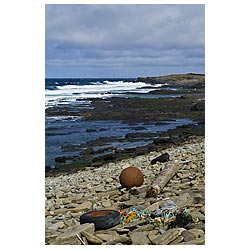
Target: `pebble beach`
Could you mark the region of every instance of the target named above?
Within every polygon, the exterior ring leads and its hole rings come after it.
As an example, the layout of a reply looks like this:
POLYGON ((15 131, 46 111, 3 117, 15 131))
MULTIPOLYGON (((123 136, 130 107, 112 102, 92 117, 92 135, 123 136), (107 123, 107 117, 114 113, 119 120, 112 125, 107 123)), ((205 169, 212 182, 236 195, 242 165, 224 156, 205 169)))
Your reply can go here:
POLYGON ((88 167, 71 174, 62 174, 58 176, 50 176, 45 178, 45 244, 50 245, 162 245, 184 245, 182 244, 196 245, 205 244, 205 153, 204 136, 192 136, 180 145, 173 145, 159 151, 153 151, 146 154, 105 164, 99 167, 88 167), (174 202, 178 207, 187 209, 191 215, 196 217, 197 221, 190 223, 184 227, 176 227, 166 230, 162 230, 159 224, 149 223, 145 224, 140 220, 125 224, 121 223, 115 226, 105 230, 96 230, 93 223, 80 224, 80 216, 85 212, 92 210, 109 209, 116 210, 134 208, 150 211, 158 210, 160 203, 168 199, 174 202), (158 196, 146 198, 146 192, 149 186, 165 166, 167 164, 158 162, 151 166, 151 160, 164 153, 168 153, 170 157, 169 163, 177 161, 183 161, 182 167, 166 185, 158 196), (144 182, 142 186, 133 188, 129 190, 121 187, 119 180, 119 176, 122 170, 130 165, 138 168, 142 171, 144 178, 144 182))

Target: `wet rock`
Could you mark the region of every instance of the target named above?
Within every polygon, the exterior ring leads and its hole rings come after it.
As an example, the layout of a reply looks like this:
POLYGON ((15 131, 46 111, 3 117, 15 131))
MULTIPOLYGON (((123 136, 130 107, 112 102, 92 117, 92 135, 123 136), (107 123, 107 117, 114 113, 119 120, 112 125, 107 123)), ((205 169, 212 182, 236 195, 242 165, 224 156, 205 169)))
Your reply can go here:
POLYGON ((204 111, 205 109, 205 102, 203 101, 196 103, 192 106, 191 111, 204 111))
POLYGON ((143 138, 146 137, 144 138, 153 137, 155 136, 155 133, 129 133, 127 134, 126 134, 125 138, 129 139, 129 140, 137 138, 143 138))
POLYGON ((157 145, 160 144, 165 144, 170 142, 170 139, 168 138, 156 138, 158 139, 154 139, 153 142, 153 143, 157 145))
POLYGON ((45 167, 45 172, 49 172, 51 169, 51 167, 47 165, 45 167))
POLYGON ((132 245, 148 245, 150 242, 147 236, 142 232, 132 232, 130 235, 130 237, 132 241, 132 245))
POLYGON ((99 131, 107 131, 107 129, 105 128, 100 128, 99 131))
POLYGON ((151 162, 152 165, 157 163, 158 162, 165 163, 163 162, 169 161, 169 154, 167 153, 165 153, 153 159, 151 162))
POLYGON ((105 153, 106 152, 110 152, 114 150, 115 150, 115 148, 111 146, 112 147, 107 146, 109 147, 105 146, 103 147, 102 147, 98 149, 96 149, 94 153, 97 154, 105 153))
POLYGON ((89 133, 93 132, 97 132, 97 130, 95 129, 86 129, 86 132, 89 133))
POLYGON ((82 152, 83 155, 93 154, 94 153, 94 149, 90 147, 89 148, 83 149, 82 152))
POLYGON ((144 155, 148 153, 149 151, 148 147, 144 146, 145 147, 137 147, 135 151, 135 156, 144 155))
POLYGON ((142 127, 138 127, 132 128, 136 131, 143 130, 148 130, 146 128, 141 126, 142 127))
POLYGON ((56 163, 66 163, 67 158, 63 156, 61 157, 56 157, 55 160, 56 163))
POLYGON ((95 163, 101 161, 107 161, 115 159, 116 156, 114 152, 108 152, 104 153, 98 156, 96 156, 93 158, 93 162, 95 163))

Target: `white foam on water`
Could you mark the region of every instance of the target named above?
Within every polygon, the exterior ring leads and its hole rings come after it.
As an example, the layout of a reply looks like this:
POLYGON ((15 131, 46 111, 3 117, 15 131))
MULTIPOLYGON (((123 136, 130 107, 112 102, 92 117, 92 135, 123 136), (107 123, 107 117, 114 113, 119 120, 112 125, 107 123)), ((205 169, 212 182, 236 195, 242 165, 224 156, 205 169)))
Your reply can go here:
POLYGON ((71 85, 57 86, 57 89, 53 90, 45 90, 45 107, 47 108, 56 105, 60 104, 61 102, 66 103, 70 103, 74 102, 78 99, 99 98, 106 98, 114 96, 128 92, 147 93, 153 90, 152 88, 144 88, 147 87, 153 87, 157 88, 162 86, 162 84, 153 85, 149 83, 140 82, 120 81, 110 81, 106 80, 102 82, 96 81, 98 82, 91 82, 91 84, 85 85, 71 85))
POLYGON ((74 121, 79 120, 82 118, 78 116, 49 116, 51 117, 46 117, 46 122, 49 123, 57 121, 69 120, 74 121))

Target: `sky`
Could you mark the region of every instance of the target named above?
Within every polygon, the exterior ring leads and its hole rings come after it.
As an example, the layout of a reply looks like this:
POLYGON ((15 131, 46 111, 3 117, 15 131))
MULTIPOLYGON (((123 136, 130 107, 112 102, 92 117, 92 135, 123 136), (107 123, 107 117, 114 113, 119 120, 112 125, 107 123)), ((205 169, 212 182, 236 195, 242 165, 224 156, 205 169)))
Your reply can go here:
POLYGON ((134 78, 142 76, 157 76, 178 73, 205 73, 205 5, 138 5, 109 5, 105 4, 93 5, 82 4, 78 5, 63 4, 57 5, 47 4, 45 8, 45 70, 46 78, 65 78, 70 77, 75 78, 79 77, 86 78, 134 78))

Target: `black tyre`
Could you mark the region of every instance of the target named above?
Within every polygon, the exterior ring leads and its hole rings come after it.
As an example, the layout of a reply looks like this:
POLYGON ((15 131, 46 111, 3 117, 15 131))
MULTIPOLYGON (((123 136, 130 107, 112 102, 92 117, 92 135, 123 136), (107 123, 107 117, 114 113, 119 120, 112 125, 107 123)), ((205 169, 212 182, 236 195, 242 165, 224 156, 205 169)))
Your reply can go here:
POLYGON ((120 223, 120 214, 118 211, 114 210, 99 210, 95 211, 92 211, 85 213, 80 216, 80 224, 87 223, 94 223, 96 229, 105 229, 110 228, 120 223))

